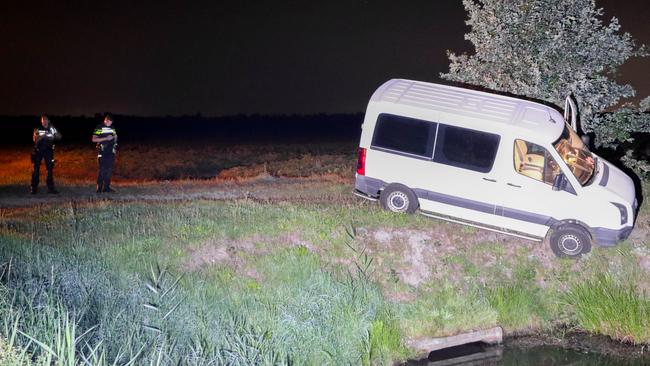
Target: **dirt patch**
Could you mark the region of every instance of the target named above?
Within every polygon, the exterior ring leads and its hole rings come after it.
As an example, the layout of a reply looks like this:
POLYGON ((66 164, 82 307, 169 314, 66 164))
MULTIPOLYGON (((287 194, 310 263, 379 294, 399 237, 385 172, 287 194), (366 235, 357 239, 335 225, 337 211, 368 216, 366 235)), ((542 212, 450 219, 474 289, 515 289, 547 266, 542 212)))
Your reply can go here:
POLYGON ((301 246, 307 248, 311 252, 318 252, 321 250, 309 241, 302 239, 298 233, 287 233, 274 240, 273 243, 278 244, 284 247, 297 247, 301 246))
POLYGON ((187 271, 196 271, 208 266, 223 265, 231 266, 235 269, 240 269, 244 263, 240 253, 244 252, 253 251, 254 246, 254 240, 230 241, 232 240, 212 240, 205 242, 198 246, 188 248, 188 257, 181 267, 187 271))
POLYGON ((392 229, 383 228, 368 234, 362 234, 361 240, 367 242, 369 252, 380 255, 387 253, 393 254, 388 264, 393 264, 395 268, 392 268, 401 281, 411 286, 416 287, 430 278, 431 274, 431 259, 434 254, 435 250, 431 243, 432 236, 427 231, 414 230, 392 229))
POLYGON ((431 272, 430 268, 426 260, 430 258, 434 252, 432 247, 428 245, 432 237, 426 233, 420 232, 413 232, 398 232, 407 239, 407 249, 405 253, 404 260, 406 266, 399 275, 402 281, 409 285, 416 287, 430 278, 431 272))
POLYGON ((190 259, 184 263, 183 268, 189 271, 194 271, 207 265, 213 265, 227 262, 232 258, 225 247, 206 246, 204 247, 190 249, 190 259))
POLYGON ((384 291, 384 294, 387 300, 392 302, 395 303, 406 303, 410 302, 415 301, 417 297, 416 293, 412 292, 398 291, 384 291))
POLYGON ((288 233, 276 238, 261 236, 254 236, 239 240, 219 239, 212 239, 204 242, 187 250, 187 258, 183 263, 181 267, 186 271, 198 271, 211 266, 227 266, 234 269, 238 273, 259 280, 263 279, 261 275, 248 262, 251 257, 265 255, 282 248, 291 248, 301 246, 314 253, 319 250, 310 242, 301 238, 299 234, 295 233, 288 233))
MULTIPOLYGON (((507 279, 511 278, 516 267, 522 265, 515 260, 523 258, 542 268, 536 275, 536 281, 543 287, 546 281, 544 273, 557 267, 558 261, 546 243, 531 241, 484 230, 470 228, 458 224, 439 222, 426 229, 404 229, 396 228, 358 229, 357 239, 362 246, 366 246, 385 277, 395 277, 401 282, 416 289, 424 284, 440 281, 465 286, 471 282, 487 283, 496 280, 491 277, 491 268, 507 279), (477 277, 469 282, 467 276, 469 272, 477 277)), ((411 297, 395 292, 387 291, 386 297, 400 301, 411 297)), ((575 265, 578 271, 581 265, 578 260, 575 265)))

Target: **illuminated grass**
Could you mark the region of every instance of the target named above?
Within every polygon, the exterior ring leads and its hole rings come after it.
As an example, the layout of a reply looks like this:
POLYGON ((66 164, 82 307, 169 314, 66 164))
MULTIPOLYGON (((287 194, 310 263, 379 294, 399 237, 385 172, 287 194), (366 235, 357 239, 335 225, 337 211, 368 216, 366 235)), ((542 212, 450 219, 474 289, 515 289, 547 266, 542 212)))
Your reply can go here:
MULTIPOLYGON (((163 180, 191 178, 206 178, 241 179, 265 173, 275 176, 300 177, 319 175, 352 176, 356 149, 355 145, 350 143, 292 144, 268 144, 212 145, 203 141, 193 145, 186 142, 171 141, 164 144, 121 144, 117 162, 115 166, 114 177, 117 182, 163 180)), ((92 144, 86 145, 74 145, 58 144, 56 151, 55 181, 59 183, 94 183, 97 172, 96 153, 92 144)), ((0 148, 0 185, 29 185, 32 168, 30 157, 31 147, 27 145, 23 147, 0 148)))
POLYGON ((566 305, 572 308, 578 326, 588 331, 608 335, 615 339, 636 343, 650 343, 650 300, 646 294, 639 294, 632 284, 616 281, 610 274, 602 273, 582 283, 575 284, 565 296, 566 305))
MULTIPOLYGON (((642 258, 644 246, 623 245, 600 258, 600 249, 580 262, 561 261, 534 244, 500 241, 492 244, 486 242, 484 230, 459 230, 460 226, 417 216, 388 214, 374 205, 350 197, 324 203, 283 200, 268 202, 254 200, 150 202, 101 201, 38 206, 23 210, 1 210, 0 218, 0 283, 5 283, 8 302, 0 303, 0 319, 20 319, 20 330, 33 338, 54 344, 55 325, 68 317, 79 335, 92 328, 75 354, 95 358, 93 364, 123 363, 137 356, 140 364, 156 363, 157 357, 202 366, 211 360, 219 364, 387 364, 409 357, 401 342, 407 337, 440 336, 497 325, 505 326, 507 332, 544 328, 557 319, 565 319, 564 308, 553 303, 570 287, 593 279, 596 272, 639 270, 635 258, 642 258), (148 288, 152 263, 167 269, 162 290, 181 277, 172 297, 160 298, 148 288), (404 275, 417 264, 429 274, 417 288, 404 282, 404 275), (373 262, 360 274, 358 264, 363 270, 366 259, 373 262), (624 256, 635 260, 621 263, 624 256), (356 231, 351 239, 346 230, 356 231)), ((22 335, 16 351, 44 352, 22 335)), ((350 188, 339 184, 326 192, 341 197, 350 188)), ((641 315, 627 322, 639 327, 646 326, 641 315)), ((5 326, 0 336, 9 339, 10 327, 5 326)), ((641 216, 639 224, 647 223, 647 209, 641 216)), ((625 320, 611 318, 612 327, 625 320)), ((643 285, 641 276, 634 285, 643 285)))
POLYGON ((402 318, 401 324, 406 335, 414 338, 433 335, 440 336, 453 335, 463 331, 488 328, 497 325, 497 314, 478 290, 462 291, 449 285, 444 285, 439 288, 434 288, 421 294, 415 302, 402 306, 402 318))

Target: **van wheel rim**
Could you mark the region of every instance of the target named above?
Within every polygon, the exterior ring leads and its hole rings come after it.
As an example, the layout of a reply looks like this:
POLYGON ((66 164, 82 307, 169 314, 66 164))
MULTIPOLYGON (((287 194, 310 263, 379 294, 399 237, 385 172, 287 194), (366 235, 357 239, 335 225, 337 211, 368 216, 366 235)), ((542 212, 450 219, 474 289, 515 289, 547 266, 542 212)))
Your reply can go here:
POLYGON ((565 235, 560 238, 559 247, 562 252, 570 255, 574 255, 580 253, 582 249, 582 244, 580 240, 577 236, 573 235, 565 235))
POLYGON ((389 196, 387 202, 388 202, 388 206, 391 211, 398 212, 402 212, 406 211, 409 205, 409 201, 408 197, 405 193, 397 191, 399 192, 392 192, 389 196))

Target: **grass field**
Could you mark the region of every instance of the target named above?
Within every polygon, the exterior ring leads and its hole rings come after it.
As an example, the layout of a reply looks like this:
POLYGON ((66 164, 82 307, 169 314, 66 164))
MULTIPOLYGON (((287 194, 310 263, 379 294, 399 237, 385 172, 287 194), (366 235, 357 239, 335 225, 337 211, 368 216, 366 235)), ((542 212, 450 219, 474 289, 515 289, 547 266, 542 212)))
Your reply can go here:
MULTIPOLYGON (((251 163, 219 170, 202 190, 254 192, 255 199, 247 195, 216 199, 162 199, 175 190, 190 190, 197 182, 180 182, 152 199, 146 192, 154 176, 133 177, 123 172, 119 196, 102 199, 64 195, 55 201, 0 208, 0 363, 75 365, 86 360, 93 365, 128 364, 166 365, 251 364, 390 364, 414 355, 406 346, 409 340, 501 325, 509 335, 552 330, 561 325, 603 334, 633 344, 650 344, 650 310, 650 210, 644 204, 631 237, 614 249, 595 249, 579 261, 557 259, 546 245, 418 216, 395 215, 384 212, 376 205, 350 195, 353 158, 346 147, 334 146, 315 152, 285 147, 275 160, 269 151, 252 152, 244 146, 238 154, 261 157, 251 163), (281 178, 243 179, 253 175, 301 177, 282 184, 281 178), (305 174, 302 165, 319 168, 305 174), (150 183, 135 185, 139 178, 150 183), (320 179, 334 174, 338 179, 320 179)), ((81 169, 65 170, 79 150, 60 153, 62 183, 92 185, 93 155, 81 169)), ((3 171, 1 186, 27 185, 27 176, 3 171)), ((168 156, 181 161, 180 150, 168 156)), ((195 164, 192 152, 182 156, 195 164)), ((159 168, 168 172, 171 164, 159 168)))
MULTIPOLYGON (((114 180, 119 183, 129 184, 135 181, 151 181, 185 179, 191 178, 206 179, 212 178, 239 179, 259 175, 262 171, 275 176, 298 177, 326 174, 338 175, 344 177, 354 176, 353 165, 357 147, 350 143, 298 144, 229 144, 215 145, 207 141, 173 141, 166 143, 124 143, 120 145, 114 172, 114 180)), ((93 144, 83 145, 64 145, 56 147, 54 176, 57 183, 66 184, 76 184, 93 181, 97 175, 97 155, 93 144)), ((0 148, 0 185, 30 184, 32 166, 30 158, 31 146, 0 148)), ((41 163, 42 184, 44 184, 45 170, 41 163)))

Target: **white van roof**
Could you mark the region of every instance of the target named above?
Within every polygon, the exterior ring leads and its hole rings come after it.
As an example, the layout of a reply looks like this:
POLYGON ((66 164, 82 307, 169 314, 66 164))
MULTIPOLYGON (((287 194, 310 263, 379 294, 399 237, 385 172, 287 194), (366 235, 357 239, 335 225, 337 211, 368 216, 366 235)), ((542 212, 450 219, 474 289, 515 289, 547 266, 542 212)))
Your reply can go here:
POLYGON ((555 141, 560 135, 564 127, 564 119, 558 111, 542 104, 506 96, 468 89, 437 84, 403 79, 391 79, 378 88, 373 95, 370 102, 389 103, 422 109, 468 116, 488 122, 509 125, 510 129, 517 130, 523 139, 527 136, 549 142, 555 141))

